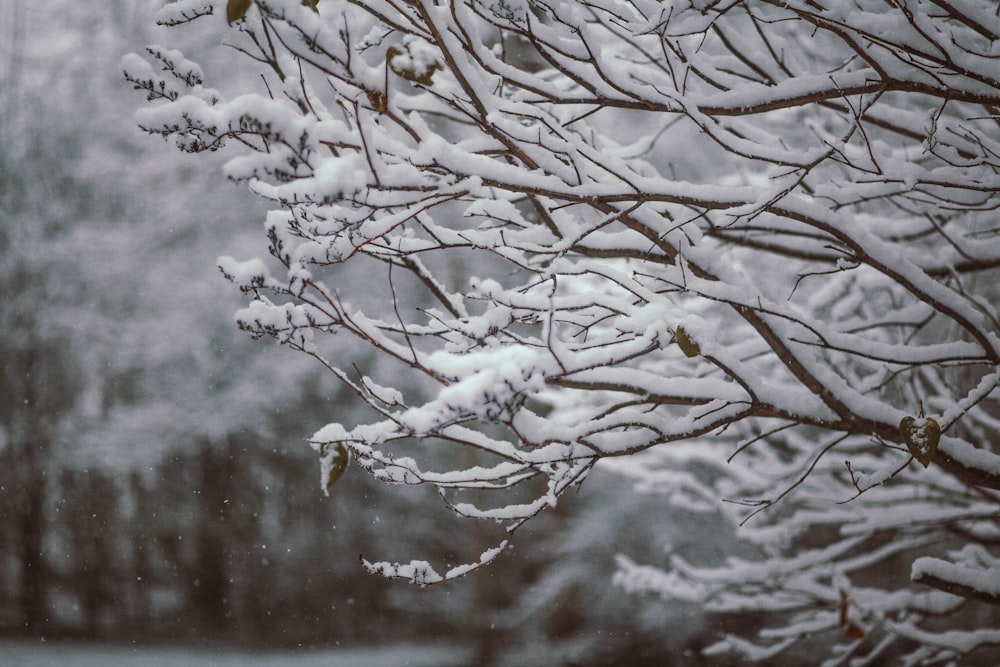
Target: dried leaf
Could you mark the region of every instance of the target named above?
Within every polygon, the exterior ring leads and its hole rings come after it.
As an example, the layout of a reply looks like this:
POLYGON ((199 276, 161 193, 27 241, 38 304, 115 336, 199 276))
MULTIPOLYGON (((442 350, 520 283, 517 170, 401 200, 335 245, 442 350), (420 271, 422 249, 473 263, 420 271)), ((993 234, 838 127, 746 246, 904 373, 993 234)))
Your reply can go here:
POLYGON ((700 355, 700 347, 696 341, 687 333, 683 326, 678 326, 675 331, 675 338, 678 345, 682 352, 688 357, 695 357, 700 355))
POLYGON ((350 453, 347 447, 341 441, 332 443, 325 443, 320 446, 321 464, 321 475, 322 487, 328 496, 333 486, 341 477, 344 473, 350 460, 350 453))
POLYGON ((849 640, 855 641, 864 639, 866 635, 865 631, 857 624, 849 619, 846 624, 841 628, 843 637, 849 640))
MULTIPOLYGON (((395 74, 412 83, 416 83, 429 88, 433 82, 433 76, 435 72, 443 70, 442 65, 436 61, 425 65, 420 72, 415 66, 406 67, 393 64, 393 60, 398 56, 405 55, 409 55, 408 48, 406 52, 394 46, 390 46, 386 52, 386 62, 388 66, 395 74)), ((411 57, 409 62, 414 63, 413 58, 411 57)))
POLYGON ((849 597, 844 589, 839 589, 838 620, 838 625, 844 638, 853 641, 865 639, 866 634, 862 627, 848 617, 849 597))
POLYGON ((379 90, 367 89, 366 94, 369 102, 374 110, 382 113, 387 110, 387 99, 385 94, 379 90))
POLYGON ((929 466, 938 447, 941 431, 939 423, 934 418, 916 418, 908 416, 902 419, 899 425, 899 432, 910 453, 926 468, 929 466))

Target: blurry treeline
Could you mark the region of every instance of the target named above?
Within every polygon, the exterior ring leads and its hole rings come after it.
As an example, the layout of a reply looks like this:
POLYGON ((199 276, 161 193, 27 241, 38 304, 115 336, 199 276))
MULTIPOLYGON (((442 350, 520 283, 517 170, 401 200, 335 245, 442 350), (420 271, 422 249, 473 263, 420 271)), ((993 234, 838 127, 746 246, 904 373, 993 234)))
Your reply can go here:
MULTIPOLYGON (((256 242, 264 211, 250 195, 224 182, 215 163, 194 162, 141 133, 130 118, 141 97, 126 88, 117 64, 122 54, 156 42, 153 0, 103 2, 0 0, 0 520, 0 633, 38 636, 309 645, 418 640, 451 641, 475 646, 480 664, 554 659, 546 664, 666 664, 705 631, 699 614, 628 596, 611 586, 615 551, 654 560, 662 547, 653 535, 679 534, 676 517, 657 514, 655 499, 618 495, 596 475, 582 493, 543 519, 500 564, 457 585, 425 590, 364 575, 357 562, 360 551, 379 558, 411 555, 415 544, 434 557, 459 540, 491 546, 491 538, 419 500, 419 492, 377 485, 353 468, 326 499, 320 490, 318 465, 306 439, 335 414, 351 409, 351 397, 307 364, 238 332, 230 315, 242 301, 215 269, 216 256, 256 242)), ((718 556, 701 531, 689 537, 710 559, 718 556)))

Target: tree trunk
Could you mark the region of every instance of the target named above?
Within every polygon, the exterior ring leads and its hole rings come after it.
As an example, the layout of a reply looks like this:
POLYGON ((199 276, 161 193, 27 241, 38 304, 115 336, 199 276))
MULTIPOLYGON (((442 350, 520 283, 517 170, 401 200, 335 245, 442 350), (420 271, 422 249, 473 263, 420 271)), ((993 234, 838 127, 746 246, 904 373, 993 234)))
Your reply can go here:
POLYGON ((24 488, 24 505, 20 517, 21 550, 19 555, 21 572, 19 596, 19 603, 23 630, 28 634, 37 635, 42 633, 45 619, 45 606, 44 592, 45 564, 41 552, 44 527, 43 494, 44 479, 38 474, 31 476, 30 481, 24 488))

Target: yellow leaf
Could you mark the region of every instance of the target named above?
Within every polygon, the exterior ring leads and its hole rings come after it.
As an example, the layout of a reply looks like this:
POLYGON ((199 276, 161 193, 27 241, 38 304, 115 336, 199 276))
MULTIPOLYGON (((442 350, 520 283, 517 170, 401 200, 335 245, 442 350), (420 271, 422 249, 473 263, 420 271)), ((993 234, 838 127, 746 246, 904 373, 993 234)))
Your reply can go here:
POLYGON ((678 345, 682 352, 688 357, 695 357, 700 355, 700 347, 696 341, 687 333, 683 326, 678 326, 675 331, 675 338, 678 345))
POLYGON ((341 441, 332 443, 324 443, 320 446, 321 466, 321 481, 324 492, 329 495, 333 485, 337 482, 344 473, 350 460, 350 453, 347 447, 341 441))
POLYGON ((227 7, 227 20, 229 24, 243 18, 251 5, 251 0, 228 0, 227 7))

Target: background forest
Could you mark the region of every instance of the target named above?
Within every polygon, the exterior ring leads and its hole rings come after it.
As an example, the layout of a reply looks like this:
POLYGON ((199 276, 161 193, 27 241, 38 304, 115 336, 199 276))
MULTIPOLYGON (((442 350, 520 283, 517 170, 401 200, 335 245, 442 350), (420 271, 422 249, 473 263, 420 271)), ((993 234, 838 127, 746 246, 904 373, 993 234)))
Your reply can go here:
MULTIPOLYGON (((714 546, 676 515, 665 516, 649 498, 614 492, 601 476, 531 528, 533 535, 496 567, 450 587, 422 590, 362 573, 358 553, 391 554, 417 544, 442 549, 451 526, 446 515, 404 512, 413 499, 351 470, 327 499, 321 491, 315 454, 306 441, 331 413, 351 411, 352 398, 303 359, 239 332, 230 317, 242 296, 219 275, 215 257, 259 242, 263 205, 218 176, 221 162, 184 156, 141 132, 131 118, 139 100, 121 75, 120 58, 160 39, 151 16, 161 3, 151 0, 100 2, 1 0, 0 7, 0 324, 0 614, 0 630, 5 636, 298 646, 321 646, 412 641, 445 641, 475 647, 477 664, 549 655, 606 665, 617 656, 662 658, 698 642, 705 625, 693 608, 627 596, 612 585, 615 547, 653 560, 667 531, 709 556, 714 546)), ((212 72, 220 78, 245 76, 220 58, 212 72)))
POLYGON ((13 637, 270 647, 451 646, 475 665, 812 664, 997 664, 1000 478, 1000 325, 995 277, 1000 265, 999 12, 988 0, 738 0, 716 1, 376 0, 195 0, 83 3, 0 1, 0 486, 0 632, 13 637))

